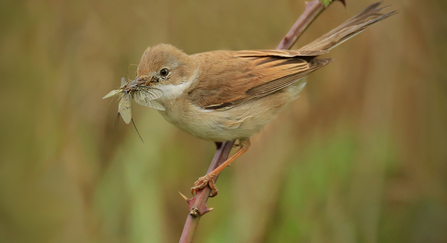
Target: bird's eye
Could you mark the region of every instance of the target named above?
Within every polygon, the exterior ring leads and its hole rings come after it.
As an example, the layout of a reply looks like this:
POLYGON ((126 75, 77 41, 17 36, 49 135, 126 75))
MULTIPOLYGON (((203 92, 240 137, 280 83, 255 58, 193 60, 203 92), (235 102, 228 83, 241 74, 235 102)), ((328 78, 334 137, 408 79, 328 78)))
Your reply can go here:
POLYGON ((163 76, 167 76, 169 74, 169 70, 166 68, 164 68, 160 70, 160 75, 163 76))

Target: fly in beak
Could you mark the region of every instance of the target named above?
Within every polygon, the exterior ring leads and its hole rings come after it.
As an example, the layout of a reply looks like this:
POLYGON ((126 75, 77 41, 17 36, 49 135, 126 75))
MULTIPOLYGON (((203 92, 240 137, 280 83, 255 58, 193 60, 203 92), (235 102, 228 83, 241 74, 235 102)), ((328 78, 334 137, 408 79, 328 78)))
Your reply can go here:
POLYGON ((164 94, 161 90, 154 88, 150 87, 150 83, 157 82, 155 76, 148 77, 147 75, 138 77, 134 80, 128 83, 124 77, 121 80, 121 86, 118 90, 113 90, 103 97, 103 99, 115 96, 119 96, 119 106, 118 111, 127 125, 131 120, 131 100, 134 99, 136 103, 148 107, 158 110, 163 111, 165 110, 164 106, 159 103, 156 99, 160 98, 164 94))

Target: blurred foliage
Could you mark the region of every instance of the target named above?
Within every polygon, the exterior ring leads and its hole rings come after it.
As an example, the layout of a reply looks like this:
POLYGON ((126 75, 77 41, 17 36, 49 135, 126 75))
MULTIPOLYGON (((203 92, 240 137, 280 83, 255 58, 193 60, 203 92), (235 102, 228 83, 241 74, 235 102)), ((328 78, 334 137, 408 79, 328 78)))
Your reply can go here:
MULTIPOLYGON (((305 8, 302 0, 224 1, 114 1, 96 0, 90 1, 24 0, 0 2, 0 70, 2 77, 1 113, 0 212, 0 242, 177 242, 187 215, 187 206, 176 191, 187 193, 195 180, 204 174, 214 152, 214 145, 185 134, 163 120, 156 111, 134 105, 134 119, 146 143, 141 142, 132 127, 121 124, 113 130, 118 103, 100 99, 108 92, 118 87, 122 76, 133 75, 137 63, 145 48, 162 42, 173 44, 189 53, 221 49, 261 49, 274 48, 305 8)), ((447 5, 445 1, 387 0, 400 14, 378 24, 333 50, 328 56, 335 58, 335 62, 312 75, 302 97, 288 106, 253 142, 252 149, 219 177, 220 195, 207 203, 216 210, 202 218, 195 242, 447 242, 447 60, 447 5)), ((340 3, 333 4, 308 30, 297 45, 303 45, 320 36, 372 3, 366 0, 348 1, 347 11, 340 3)))

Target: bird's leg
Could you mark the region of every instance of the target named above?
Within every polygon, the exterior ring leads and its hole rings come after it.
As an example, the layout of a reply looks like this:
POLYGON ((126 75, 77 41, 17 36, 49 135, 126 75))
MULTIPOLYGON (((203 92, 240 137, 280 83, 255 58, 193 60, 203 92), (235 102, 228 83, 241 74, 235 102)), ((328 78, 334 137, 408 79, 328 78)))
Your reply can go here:
POLYGON ((217 195, 218 191, 217 187, 215 185, 215 179, 224 168, 228 166, 237 158, 246 152, 250 146, 250 140, 248 139, 240 139, 239 144, 240 142, 240 148, 229 158, 225 161, 219 166, 211 172, 202 177, 201 177, 195 182, 193 187, 191 189, 192 194, 194 195, 198 192, 197 191, 207 186, 207 185, 211 188, 210 197, 213 197, 217 195))

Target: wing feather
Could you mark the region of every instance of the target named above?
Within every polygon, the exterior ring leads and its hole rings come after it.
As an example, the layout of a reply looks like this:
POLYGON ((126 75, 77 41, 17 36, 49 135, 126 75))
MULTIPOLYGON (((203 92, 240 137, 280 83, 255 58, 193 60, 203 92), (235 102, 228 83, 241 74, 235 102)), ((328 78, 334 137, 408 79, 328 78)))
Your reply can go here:
MULTIPOLYGON (((261 98, 276 92, 291 85, 307 75, 329 63, 331 59, 316 59, 303 55, 299 51, 276 50, 270 50, 266 51, 221 51, 201 53, 195 56, 207 65, 202 65, 202 72, 198 80, 192 85, 188 91, 188 99, 194 104, 204 109, 217 109, 230 108, 248 101, 261 98)), ((316 55, 321 52, 315 52, 316 55)))
POLYGON ((316 59, 311 61, 309 67, 305 70, 295 69, 296 73, 285 76, 275 80, 270 81, 249 89, 246 93, 254 98, 260 98, 269 94, 273 93, 282 89, 290 85, 300 79, 303 78, 312 72, 328 64, 332 59, 316 59))

